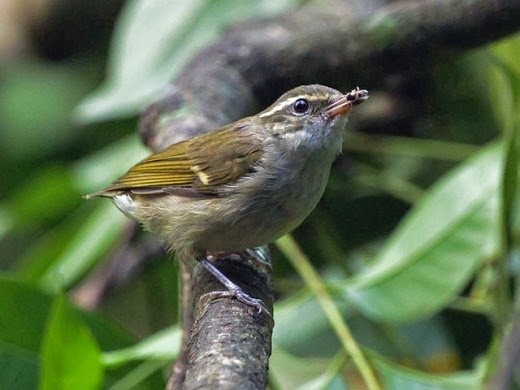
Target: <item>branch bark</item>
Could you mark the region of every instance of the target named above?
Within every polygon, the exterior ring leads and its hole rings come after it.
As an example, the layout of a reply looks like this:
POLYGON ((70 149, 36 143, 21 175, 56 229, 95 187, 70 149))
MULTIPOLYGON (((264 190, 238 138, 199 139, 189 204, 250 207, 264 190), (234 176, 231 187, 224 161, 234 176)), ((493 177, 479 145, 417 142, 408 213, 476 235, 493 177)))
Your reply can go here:
MULTIPOLYGON (((269 103, 286 90, 300 84, 316 82, 347 90, 357 85, 370 89, 388 84, 387 75, 396 72, 407 74, 424 68, 426 64, 483 44, 518 30, 520 22, 520 0, 442 0, 402 1, 389 4, 373 0, 354 0, 349 1, 323 1, 309 4, 289 13, 268 19, 246 22, 229 29, 216 43, 199 53, 180 73, 167 94, 148 108, 141 118, 140 131, 144 142, 154 150, 161 150, 169 145, 206 132, 238 119, 269 103)), ((186 333, 184 351, 174 370, 175 376, 169 383, 169 388, 265 388, 273 322, 267 316, 252 312, 250 307, 231 299, 200 300, 209 292, 223 289, 204 271, 197 267, 184 271, 184 329, 186 333)), ((252 296, 261 298, 269 309, 273 306, 269 287, 271 274, 259 270, 253 262, 233 256, 233 261, 220 261, 218 265, 230 278, 252 296)))
MULTIPOLYGON (((256 308, 249 307, 236 300, 224 299, 213 300, 209 297, 212 292, 224 290, 222 285, 200 266, 194 273, 194 289, 193 294, 196 299, 192 332, 188 346, 189 353, 184 389, 212 388, 263 389, 267 383, 267 370, 271 347, 271 336, 274 323, 270 314, 265 312, 259 313, 256 308)), ((257 261, 243 256, 232 256, 215 263, 231 280, 245 282, 241 287, 252 296, 262 299, 271 313, 273 299, 270 286, 270 269, 259 267, 257 261)))
POLYGON ((212 293, 227 290, 199 264, 190 270, 185 264, 181 264, 183 287, 183 343, 180 355, 174 366, 167 388, 172 389, 225 388, 264 389, 267 383, 267 373, 269 357, 271 352, 271 339, 274 322, 271 316, 273 305, 270 258, 266 248, 256 249, 261 252, 262 263, 256 257, 245 254, 232 254, 213 263, 227 276, 251 296, 261 299, 270 313, 261 312, 234 299, 222 298, 212 299, 212 293))

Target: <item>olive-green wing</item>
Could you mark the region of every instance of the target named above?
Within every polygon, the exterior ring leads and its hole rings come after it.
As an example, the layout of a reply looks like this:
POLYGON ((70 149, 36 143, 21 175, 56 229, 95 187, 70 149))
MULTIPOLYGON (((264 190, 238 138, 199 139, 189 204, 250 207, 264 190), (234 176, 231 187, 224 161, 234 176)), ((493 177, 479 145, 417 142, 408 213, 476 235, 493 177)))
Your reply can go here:
POLYGON ((98 195, 110 195, 118 191, 131 191, 143 193, 169 192, 173 188, 188 188, 204 194, 213 194, 218 192, 218 186, 234 182, 247 173, 253 171, 255 165, 261 157, 261 149, 259 144, 250 134, 247 130, 247 122, 241 123, 186 141, 171 146, 161 152, 156 153, 143 160, 130 169, 125 175, 98 195))

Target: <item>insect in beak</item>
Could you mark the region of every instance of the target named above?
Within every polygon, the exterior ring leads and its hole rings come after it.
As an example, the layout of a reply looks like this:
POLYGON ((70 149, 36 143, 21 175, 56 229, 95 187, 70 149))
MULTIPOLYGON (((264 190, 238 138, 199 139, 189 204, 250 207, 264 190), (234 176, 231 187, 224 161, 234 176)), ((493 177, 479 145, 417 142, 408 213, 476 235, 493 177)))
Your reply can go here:
POLYGON ((368 90, 360 90, 359 87, 349 92, 343 96, 338 100, 327 107, 325 111, 329 118, 334 118, 338 116, 342 116, 350 112, 353 107, 359 104, 368 99, 368 90))

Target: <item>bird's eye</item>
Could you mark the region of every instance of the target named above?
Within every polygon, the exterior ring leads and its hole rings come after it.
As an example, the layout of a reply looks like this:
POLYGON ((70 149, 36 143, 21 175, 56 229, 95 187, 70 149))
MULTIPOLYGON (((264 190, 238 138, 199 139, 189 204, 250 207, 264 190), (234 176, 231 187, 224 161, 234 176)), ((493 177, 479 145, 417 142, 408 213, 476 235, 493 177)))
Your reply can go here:
POLYGON ((293 105, 293 109, 296 114, 300 114, 301 115, 307 113, 310 107, 309 101, 303 98, 299 98, 301 99, 296 100, 293 105))

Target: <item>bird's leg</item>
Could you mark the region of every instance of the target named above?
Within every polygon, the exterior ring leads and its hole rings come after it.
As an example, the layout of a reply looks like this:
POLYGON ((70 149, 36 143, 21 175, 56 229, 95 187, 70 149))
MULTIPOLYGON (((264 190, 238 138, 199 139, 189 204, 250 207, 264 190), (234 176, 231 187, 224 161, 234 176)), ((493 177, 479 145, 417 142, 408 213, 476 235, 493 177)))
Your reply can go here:
POLYGON ((234 283, 204 256, 197 257, 197 261, 208 271, 221 283, 226 287, 228 291, 215 291, 205 295, 213 298, 230 297, 235 298, 239 301, 249 306, 257 308, 260 314, 263 310, 271 317, 271 313, 265 308, 261 299, 253 298, 242 290, 239 286, 234 283))

